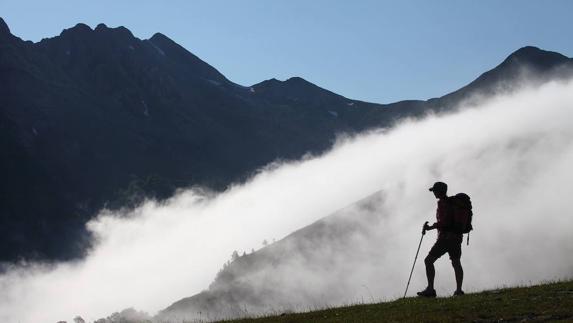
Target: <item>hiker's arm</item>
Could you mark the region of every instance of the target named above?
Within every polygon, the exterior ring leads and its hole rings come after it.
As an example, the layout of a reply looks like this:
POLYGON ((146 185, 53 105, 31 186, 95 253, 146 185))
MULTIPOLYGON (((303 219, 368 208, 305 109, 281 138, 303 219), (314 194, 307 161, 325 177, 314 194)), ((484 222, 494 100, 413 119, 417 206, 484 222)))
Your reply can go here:
POLYGON ((425 227, 425 231, 429 231, 437 228, 438 223, 437 222, 431 225, 432 226, 427 226, 425 227))

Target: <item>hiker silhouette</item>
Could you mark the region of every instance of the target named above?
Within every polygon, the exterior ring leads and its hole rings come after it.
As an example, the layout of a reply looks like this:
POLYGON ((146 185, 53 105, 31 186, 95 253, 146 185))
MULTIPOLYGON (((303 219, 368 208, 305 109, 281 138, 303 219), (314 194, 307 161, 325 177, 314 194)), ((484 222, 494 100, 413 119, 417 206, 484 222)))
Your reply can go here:
POLYGON ((459 296, 465 294, 462 290, 463 275, 464 275, 461 263, 461 246, 463 239, 463 233, 454 229, 454 216, 455 209, 454 200, 447 195, 447 184, 440 182, 436 182, 429 190, 433 193, 437 200, 436 222, 430 226, 426 223, 423 228, 423 232, 435 229, 438 231, 437 239, 425 259, 426 273, 428 285, 423 291, 416 293, 420 296, 425 297, 436 297, 434 286, 435 271, 434 262, 446 253, 449 255, 455 273, 456 283, 456 289, 453 296, 459 296))

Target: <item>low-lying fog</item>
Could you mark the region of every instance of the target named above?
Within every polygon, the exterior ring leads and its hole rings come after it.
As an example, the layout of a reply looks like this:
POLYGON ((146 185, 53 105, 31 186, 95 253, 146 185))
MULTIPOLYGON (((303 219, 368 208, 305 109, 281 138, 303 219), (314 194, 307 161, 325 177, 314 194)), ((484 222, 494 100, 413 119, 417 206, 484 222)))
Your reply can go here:
MULTIPOLYGON (((88 225, 100 241, 83 261, 47 266, 39 264, 24 269, 16 266, 0 278, 0 321, 29 323, 68 320, 79 314, 88 322, 128 307, 154 313, 181 298, 192 295, 206 288, 234 250, 261 249, 263 240, 281 239, 293 231, 309 224, 378 190, 384 190, 385 199, 379 207, 387 214, 383 224, 384 244, 367 243, 363 249, 384 250, 384 257, 352 263, 358 274, 338 277, 342 286, 356 286, 348 294, 348 303, 359 300, 358 289, 372 299, 399 297, 403 292, 420 236, 420 228, 424 221, 434 221, 436 201, 427 188, 436 180, 448 182, 451 194, 462 191, 471 195, 474 206, 474 226, 469 247, 464 243, 462 261, 466 274, 465 289, 471 291, 507 285, 539 282, 573 276, 573 220, 571 201, 573 193, 573 83, 547 83, 539 88, 527 88, 515 94, 487 99, 477 106, 465 107, 458 113, 442 116, 431 116, 421 121, 405 122, 391 130, 374 132, 354 138, 342 138, 328 154, 294 163, 277 164, 261 172, 249 182, 217 195, 204 194, 199 190, 182 191, 167 202, 160 204, 149 202, 126 214, 103 213, 88 225)), ((453 273, 446 256, 438 261, 436 283, 439 294, 446 295, 454 291, 453 273)), ((424 240, 410 289, 410 294, 425 287, 423 259, 436 236, 432 231, 424 240)), ((312 275, 308 279, 324 279, 312 275)))

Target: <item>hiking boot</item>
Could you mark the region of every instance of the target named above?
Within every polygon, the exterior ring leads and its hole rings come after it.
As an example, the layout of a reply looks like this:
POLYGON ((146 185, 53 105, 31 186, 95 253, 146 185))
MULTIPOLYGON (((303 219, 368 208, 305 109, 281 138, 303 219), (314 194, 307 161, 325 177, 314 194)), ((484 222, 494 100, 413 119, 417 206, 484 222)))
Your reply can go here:
POLYGON ((426 288, 426 289, 422 291, 417 293, 418 296, 423 297, 433 298, 436 297, 436 291, 433 289, 426 288))
POLYGON ((461 290, 456 290, 453 295, 454 296, 462 296, 466 294, 461 290))

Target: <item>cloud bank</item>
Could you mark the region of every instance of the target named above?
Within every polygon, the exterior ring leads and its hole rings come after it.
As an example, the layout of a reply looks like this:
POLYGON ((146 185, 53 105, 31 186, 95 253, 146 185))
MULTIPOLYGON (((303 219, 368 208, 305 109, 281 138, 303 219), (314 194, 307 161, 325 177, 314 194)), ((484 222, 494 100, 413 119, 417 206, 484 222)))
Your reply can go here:
MULTIPOLYGON (((233 250, 259 249, 263 240, 279 239, 374 192, 382 190, 386 196, 369 211, 384 214, 384 218, 371 228, 375 238, 360 240, 368 255, 341 260, 340 266, 353 266, 352 274, 343 276, 298 275, 301 281, 315 282, 313 288, 325 288, 324 279, 340 279, 342 294, 348 294, 348 302, 356 301, 360 294, 369 293, 375 299, 397 297, 403 292, 423 222, 433 220, 436 202, 426 189, 436 180, 448 182, 451 192, 465 191, 473 198, 475 218, 470 247, 464 247, 462 260, 466 273, 465 289, 473 290, 573 276, 573 217, 569 212, 569 198, 573 193, 573 82, 552 82, 539 87, 525 89, 512 95, 490 98, 475 106, 462 108, 458 113, 406 122, 390 130, 380 131, 342 140, 327 154, 297 162, 271 166, 246 183, 217 195, 207 194, 198 190, 185 190, 163 203, 148 201, 137 209, 119 214, 104 212, 88 225, 100 241, 83 261, 53 265, 33 264, 25 268, 16 266, 0 277, 0 322, 39 322, 69 320, 77 315, 91 321, 128 307, 154 313, 175 301, 206 289, 233 250)), ((438 293, 446 294, 453 291, 453 274, 447 260, 441 259, 437 265, 438 293)), ((423 264, 419 261, 411 286, 411 293, 424 286, 423 264)), ((421 253, 422 259, 434 239, 431 235, 425 238, 421 253)), ((277 273, 278 280, 288 284, 288 275, 277 273)), ((333 297, 332 303, 344 301, 333 297)))

